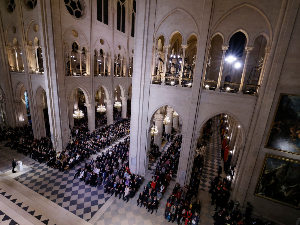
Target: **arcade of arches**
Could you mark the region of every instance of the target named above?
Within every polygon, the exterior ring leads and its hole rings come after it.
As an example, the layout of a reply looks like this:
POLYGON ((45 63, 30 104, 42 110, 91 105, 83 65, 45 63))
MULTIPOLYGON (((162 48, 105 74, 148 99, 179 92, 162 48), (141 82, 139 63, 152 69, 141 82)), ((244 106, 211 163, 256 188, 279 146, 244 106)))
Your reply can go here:
POLYGON ((164 224, 168 221, 185 224, 264 224, 268 219, 274 224, 297 224, 300 206, 300 140, 299 131, 300 91, 299 62, 300 0, 233 1, 211 0, 166 0, 162 1, 146 0, 72 0, 58 1, 36 0, 25 1, 3 0, 0 10, 0 140, 0 224, 135 224, 164 224), (11 171, 11 165, 16 165, 16 173, 11 171), (10 162, 14 158, 18 163, 10 162))

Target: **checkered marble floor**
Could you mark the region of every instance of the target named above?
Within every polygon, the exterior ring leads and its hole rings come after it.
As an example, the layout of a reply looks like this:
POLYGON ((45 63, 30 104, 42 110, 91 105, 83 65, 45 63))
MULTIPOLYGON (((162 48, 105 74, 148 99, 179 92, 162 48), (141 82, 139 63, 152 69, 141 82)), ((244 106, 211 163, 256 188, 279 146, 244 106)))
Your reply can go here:
POLYGON ((3 212, 0 210, 0 224, 3 225, 17 225, 19 224, 3 212))
POLYGON ((200 183, 200 190, 207 191, 209 191, 211 182, 218 174, 218 169, 221 164, 222 167, 221 158, 221 152, 220 154, 221 146, 221 139, 219 131, 219 117, 217 116, 213 118, 212 131, 213 133, 208 143, 205 154, 205 161, 204 163, 202 175, 200 183))
MULTIPOLYGON (((76 167, 69 171, 61 172, 56 169, 50 168, 43 164, 38 163, 33 160, 31 165, 32 169, 31 171, 20 176, 15 179, 22 184, 33 190, 39 194, 50 200, 69 211, 81 218, 87 221, 91 219, 95 214, 111 196, 104 193, 104 190, 102 185, 98 187, 92 187, 77 179, 73 180, 76 170, 80 167, 84 167, 85 162, 89 162, 90 159, 83 161, 80 166, 76 167)), ((122 141, 130 135, 128 135, 112 143, 114 144, 102 150, 105 151, 122 141)), ((96 154, 90 157, 92 158, 96 158, 96 154)))

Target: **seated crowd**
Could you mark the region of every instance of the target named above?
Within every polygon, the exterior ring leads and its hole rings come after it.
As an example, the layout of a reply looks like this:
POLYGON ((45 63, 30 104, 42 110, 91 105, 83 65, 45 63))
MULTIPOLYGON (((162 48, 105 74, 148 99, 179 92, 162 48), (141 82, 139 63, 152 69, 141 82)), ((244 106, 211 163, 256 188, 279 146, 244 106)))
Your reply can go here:
POLYGON ((201 208, 200 202, 201 201, 197 200, 198 190, 202 173, 203 163, 204 159, 202 155, 198 153, 194 161, 192 173, 190 180, 189 186, 185 186, 182 190, 177 182, 174 188, 171 195, 167 201, 165 212, 165 218, 170 222, 175 222, 178 224, 199 224, 199 216, 201 208))
POLYGON ((158 160, 154 176, 152 177, 152 181, 149 181, 142 192, 140 193, 137 201, 137 205, 143 206, 147 208, 149 213, 150 209, 152 214, 155 209, 157 212, 158 205, 170 181, 173 176, 177 171, 179 160, 182 137, 181 135, 174 137, 173 143, 170 146, 162 155, 158 160))
POLYGON ((129 157, 129 137, 124 140, 124 141, 117 144, 108 150, 104 153, 100 153, 97 158, 91 160, 90 164, 86 164, 84 168, 79 168, 75 174, 74 179, 77 177, 85 182, 86 185, 97 186, 103 184, 105 192, 106 193, 117 196, 118 195, 128 202, 129 198, 133 197, 141 184, 142 184, 142 180, 141 176, 136 176, 130 173, 129 166, 128 155, 129 157))
POLYGON ((21 128, 8 129, 5 133, 5 138, 8 140, 5 146, 11 147, 13 149, 17 149, 18 152, 29 156, 33 159, 41 163, 47 163, 48 167, 56 168, 62 171, 66 169, 70 169, 84 160, 90 157, 90 155, 95 153, 108 146, 113 142, 129 133, 130 125, 130 119, 122 119, 111 125, 107 125, 99 128, 91 133, 89 133, 87 123, 77 123, 71 131, 73 138, 73 140, 68 143, 67 147, 63 151, 56 154, 55 150, 53 149, 51 139, 48 137, 44 137, 40 139, 34 139, 31 126, 25 126, 21 128))

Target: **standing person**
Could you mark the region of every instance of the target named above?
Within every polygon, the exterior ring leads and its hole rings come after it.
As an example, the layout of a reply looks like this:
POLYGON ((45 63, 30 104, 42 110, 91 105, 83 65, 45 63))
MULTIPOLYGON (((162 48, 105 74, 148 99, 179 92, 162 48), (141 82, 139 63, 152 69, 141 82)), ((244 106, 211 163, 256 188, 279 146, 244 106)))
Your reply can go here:
POLYGON ((12 173, 16 173, 16 171, 14 171, 17 164, 14 158, 12 162, 12 166, 13 170, 12 168, 12 173))

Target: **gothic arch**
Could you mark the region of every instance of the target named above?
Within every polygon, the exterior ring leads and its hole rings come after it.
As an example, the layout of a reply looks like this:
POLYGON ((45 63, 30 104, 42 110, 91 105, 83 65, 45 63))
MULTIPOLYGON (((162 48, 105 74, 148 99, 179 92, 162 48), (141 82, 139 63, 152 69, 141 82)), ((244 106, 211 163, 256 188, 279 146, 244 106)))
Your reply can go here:
POLYGON ((201 122, 200 126, 198 126, 196 133, 197 131, 197 139, 198 139, 200 134, 199 133, 199 132, 203 126, 204 126, 207 121, 215 116, 223 114, 229 115, 231 117, 240 125, 241 134, 242 138, 242 143, 244 146, 245 142, 245 130, 240 120, 235 116, 231 113, 227 111, 219 111, 221 112, 217 112, 212 114, 206 118, 202 121, 201 122))
POLYGON ((183 9, 179 8, 177 8, 167 14, 163 18, 158 24, 158 25, 154 33, 154 36, 157 37, 157 33, 160 27, 167 18, 177 11, 180 11, 188 15, 191 20, 192 20, 194 24, 197 29, 197 32, 195 32, 199 34, 199 29, 195 20, 192 16, 192 15, 188 13, 188 12, 183 9))
POLYGON ((118 87, 119 85, 121 92, 121 97, 126 97, 127 93, 126 92, 125 86, 124 88, 123 84, 120 83, 118 84, 114 87, 118 87))
POLYGON ((226 45, 230 46, 229 45, 229 43, 232 36, 237 33, 240 32, 244 34, 246 38, 246 42, 245 47, 250 47, 248 46, 250 41, 249 36, 249 34, 243 29, 238 29, 234 31, 228 36, 227 40, 225 40, 226 45))
POLYGON ((67 96, 67 100, 70 101, 72 93, 77 89, 81 89, 83 92, 85 96, 86 102, 88 105, 91 101, 91 97, 88 91, 84 86, 80 85, 75 85, 69 92, 67 96))
MULTIPOLYGON (((71 46, 73 42, 77 42, 80 50, 82 45, 83 46, 89 46, 87 37, 85 35, 79 28, 75 26, 72 26, 65 30, 65 32, 63 34, 63 40, 67 43, 71 43, 71 46)), ((86 47, 87 51, 89 51, 90 50, 86 47)))
POLYGON ((214 33, 211 37, 210 41, 212 41, 213 38, 218 35, 222 38, 223 42, 224 45, 225 39, 224 35, 220 32, 215 32, 217 33, 214 33))
POLYGON ((107 100, 111 100, 111 92, 110 92, 108 87, 104 84, 100 84, 96 89, 96 93, 102 86, 105 92, 106 101, 107 100))
MULTIPOLYGON (((213 31, 212 29, 213 33, 214 33, 218 27, 221 22, 229 15, 235 11, 243 7, 248 7, 256 11, 264 18, 269 30, 269 38, 270 42, 268 43, 269 45, 272 40, 272 27, 270 21, 264 12, 258 8, 250 4, 247 3, 236 6, 227 12, 218 20, 214 26, 213 31)), ((248 37, 247 36, 247 45, 249 41, 248 37)))
POLYGON ((255 36, 253 38, 251 44, 251 46, 254 46, 254 43, 256 39, 260 36, 264 36, 266 38, 267 42, 267 46, 269 46, 270 40, 269 35, 264 32, 260 32, 262 33, 259 33, 255 36))

